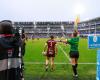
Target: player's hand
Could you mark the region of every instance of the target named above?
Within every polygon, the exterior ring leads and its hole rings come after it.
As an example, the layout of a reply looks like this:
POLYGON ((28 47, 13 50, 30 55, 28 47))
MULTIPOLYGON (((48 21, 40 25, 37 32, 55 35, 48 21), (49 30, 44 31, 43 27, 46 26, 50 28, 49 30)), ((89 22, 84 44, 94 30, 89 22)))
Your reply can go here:
POLYGON ((45 56, 46 56, 46 52, 44 51, 41 53, 45 56))
POLYGON ((62 42, 62 40, 59 40, 59 42, 62 42))
POLYGON ((56 40, 56 42, 61 42, 61 40, 56 40))

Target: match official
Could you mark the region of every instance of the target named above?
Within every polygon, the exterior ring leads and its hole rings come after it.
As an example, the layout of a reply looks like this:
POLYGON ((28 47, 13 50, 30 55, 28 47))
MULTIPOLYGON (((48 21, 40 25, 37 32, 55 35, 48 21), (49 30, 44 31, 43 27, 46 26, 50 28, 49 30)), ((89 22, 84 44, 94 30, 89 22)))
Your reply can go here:
POLYGON ((73 73, 74 78, 75 77, 78 77, 77 68, 78 64, 79 52, 78 48, 79 42, 79 38, 77 29, 76 31, 75 29, 72 35, 72 38, 67 40, 68 41, 60 41, 70 45, 70 50, 69 55, 71 59, 71 62, 74 75, 73 73))

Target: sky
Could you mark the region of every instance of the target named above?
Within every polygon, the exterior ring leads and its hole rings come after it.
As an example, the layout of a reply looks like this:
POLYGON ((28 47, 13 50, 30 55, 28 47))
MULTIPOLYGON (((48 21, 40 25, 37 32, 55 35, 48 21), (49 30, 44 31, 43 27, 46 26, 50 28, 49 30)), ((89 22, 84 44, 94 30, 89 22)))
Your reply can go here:
POLYGON ((0 0, 0 21, 7 19, 5 20, 20 21, 74 21, 76 16, 79 15, 80 17, 80 21, 84 21, 90 19, 97 18, 95 17, 100 17, 100 0, 0 0))

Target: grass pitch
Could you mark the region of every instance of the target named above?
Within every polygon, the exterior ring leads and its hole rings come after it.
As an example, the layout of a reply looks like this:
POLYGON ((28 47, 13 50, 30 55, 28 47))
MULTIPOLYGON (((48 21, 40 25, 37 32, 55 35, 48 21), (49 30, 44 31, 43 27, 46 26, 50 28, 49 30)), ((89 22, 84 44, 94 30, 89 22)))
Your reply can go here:
POLYGON ((58 53, 55 58, 55 71, 51 72, 50 70, 47 72, 45 72, 45 67, 44 62, 45 64, 45 58, 42 54, 43 49, 44 47, 44 43, 48 40, 46 39, 38 39, 40 40, 35 39, 34 41, 30 40, 29 39, 26 43, 26 53, 24 59, 25 65, 25 69, 24 74, 25 80, 96 80, 96 49, 88 49, 87 40, 88 39, 80 39, 79 45, 79 49, 80 55, 79 60, 78 71, 79 77, 77 79, 73 78, 72 73, 72 68, 67 57, 65 56, 64 52, 68 55, 70 48, 70 47, 67 43, 67 45, 60 43, 58 43, 58 53), (63 52, 62 50, 63 48, 63 52))

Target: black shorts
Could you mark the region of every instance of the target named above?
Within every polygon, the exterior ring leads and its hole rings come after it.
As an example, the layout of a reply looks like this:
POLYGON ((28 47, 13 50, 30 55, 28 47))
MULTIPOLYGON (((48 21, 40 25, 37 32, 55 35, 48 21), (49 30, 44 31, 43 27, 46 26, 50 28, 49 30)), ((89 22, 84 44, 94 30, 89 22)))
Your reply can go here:
POLYGON ((79 52, 77 51, 71 51, 69 52, 70 58, 79 58, 79 52))

